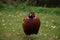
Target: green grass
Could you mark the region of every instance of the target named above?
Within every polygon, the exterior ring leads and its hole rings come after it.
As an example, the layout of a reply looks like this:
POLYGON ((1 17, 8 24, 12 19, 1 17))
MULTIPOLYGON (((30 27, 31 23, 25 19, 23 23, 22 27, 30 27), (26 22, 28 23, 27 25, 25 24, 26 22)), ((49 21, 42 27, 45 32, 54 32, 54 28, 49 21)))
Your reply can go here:
POLYGON ((37 35, 33 35, 30 37, 34 40, 60 40, 60 8, 49 8, 37 7, 29 6, 21 5, 23 6, 18 5, 15 9, 13 6, 6 7, 4 10, 0 11, 0 40, 28 40, 28 38, 26 38, 24 33, 23 30, 22 26, 23 20, 24 17, 28 15, 29 12, 34 11, 36 15, 40 17, 41 22, 41 26, 39 31, 37 35))

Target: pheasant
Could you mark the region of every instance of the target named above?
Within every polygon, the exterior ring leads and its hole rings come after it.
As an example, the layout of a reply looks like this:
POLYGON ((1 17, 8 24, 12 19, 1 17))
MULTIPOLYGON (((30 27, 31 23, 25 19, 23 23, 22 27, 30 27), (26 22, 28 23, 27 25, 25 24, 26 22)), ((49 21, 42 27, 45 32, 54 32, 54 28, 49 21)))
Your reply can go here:
POLYGON ((39 17, 34 15, 36 14, 33 12, 31 12, 27 15, 29 16, 24 17, 23 24, 23 30, 26 35, 28 35, 37 34, 39 30, 41 22, 40 21, 39 17))

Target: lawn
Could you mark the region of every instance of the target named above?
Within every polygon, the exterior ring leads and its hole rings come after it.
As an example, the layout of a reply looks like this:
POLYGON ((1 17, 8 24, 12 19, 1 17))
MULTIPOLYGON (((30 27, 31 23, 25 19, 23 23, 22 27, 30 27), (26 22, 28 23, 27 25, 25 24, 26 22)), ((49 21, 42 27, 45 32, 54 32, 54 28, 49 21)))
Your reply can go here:
POLYGON ((38 16, 39 16, 41 21, 41 25, 39 31, 37 35, 31 35, 32 40, 60 40, 60 8, 51 8, 39 7, 35 7, 31 6, 33 7, 29 6, 17 6, 17 8, 11 7, 12 6, 8 7, 7 7, 1 11, 0 12, 0 40, 28 40, 27 36, 26 38, 24 33, 23 30, 22 25, 24 17, 28 15, 29 12, 34 11, 37 17, 38 16))

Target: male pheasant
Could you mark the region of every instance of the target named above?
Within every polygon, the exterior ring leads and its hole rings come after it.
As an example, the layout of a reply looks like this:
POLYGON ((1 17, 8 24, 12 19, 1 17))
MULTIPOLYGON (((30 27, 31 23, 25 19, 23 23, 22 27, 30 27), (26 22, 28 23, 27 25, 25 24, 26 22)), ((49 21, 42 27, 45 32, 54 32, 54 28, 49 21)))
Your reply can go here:
POLYGON ((34 12, 30 12, 29 15, 24 18, 23 23, 23 30, 26 35, 37 34, 39 30, 41 22, 40 21, 39 17, 37 15, 36 17, 34 12))

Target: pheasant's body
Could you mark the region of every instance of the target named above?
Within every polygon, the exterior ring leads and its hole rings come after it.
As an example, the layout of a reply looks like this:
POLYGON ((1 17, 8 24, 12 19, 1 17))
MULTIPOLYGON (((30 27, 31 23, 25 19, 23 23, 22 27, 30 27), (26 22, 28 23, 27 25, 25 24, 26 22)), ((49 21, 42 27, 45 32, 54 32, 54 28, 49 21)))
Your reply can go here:
POLYGON ((24 32, 26 35, 37 34, 40 26, 40 21, 39 17, 29 18, 28 16, 24 18, 23 28, 24 32))

